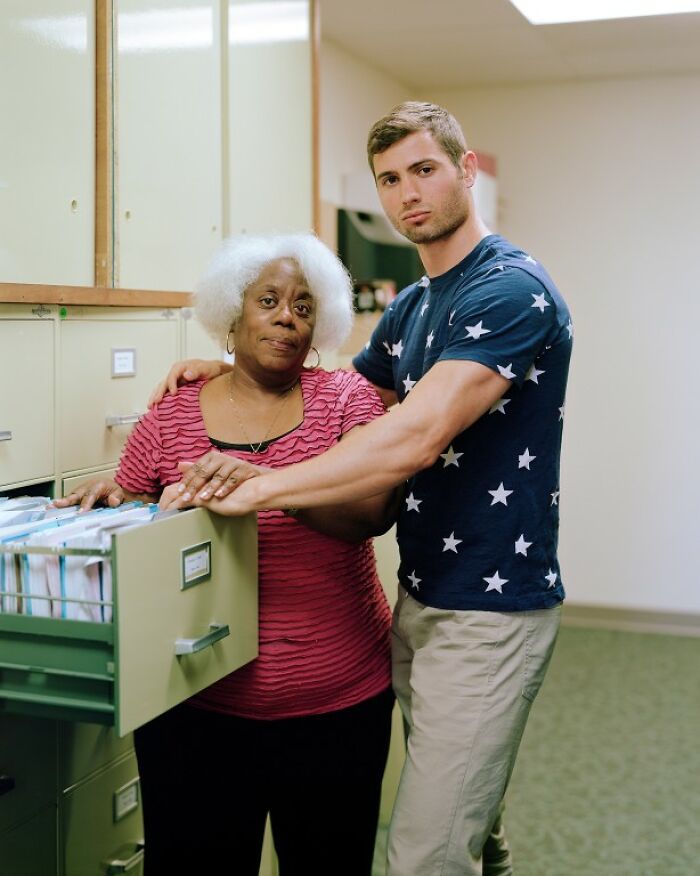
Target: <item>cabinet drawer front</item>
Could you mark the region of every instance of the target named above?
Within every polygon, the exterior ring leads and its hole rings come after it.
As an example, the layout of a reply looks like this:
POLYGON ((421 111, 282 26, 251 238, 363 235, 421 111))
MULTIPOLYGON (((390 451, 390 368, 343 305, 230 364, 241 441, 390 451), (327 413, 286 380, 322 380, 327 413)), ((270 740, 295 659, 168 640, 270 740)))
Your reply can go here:
MULTIPOLYGON (((103 862, 119 857, 120 849, 129 843, 134 848, 143 838, 142 814, 136 757, 132 754, 101 773, 64 794, 59 804, 59 841, 64 864, 63 872, 72 876, 90 876, 105 872, 103 862)), ((142 867, 138 862, 129 872, 133 876, 142 873, 142 867)))
POLYGON ((147 320, 80 320, 64 322, 61 327, 60 377, 62 392, 60 422, 61 470, 68 471, 104 466, 118 460, 122 447, 137 416, 146 411, 146 403, 151 391, 178 355, 178 322, 174 319, 147 320), (84 377, 88 370, 90 375, 89 382, 84 377))
POLYGON ((10 484, 51 477, 54 471, 54 394, 53 387, 54 355, 54 322, 50 321, 8 319, 0 321, 0 373, 2 377, 2 399, 0 405, 0 485, 10 484))
POLYGON ((69 789, 92 774, 133 750, 133 737, 130 735, 119 739, 112 728, 91 723, 60 721, 58 725, 58 772, 59 788, 64 791, 69 789))
POLYGON ((57 785, 55 756, 57 727, 54 720, 42 720, 0 713, 0 774, 3 778, 3 791, 0 795, 0 832, 28 818, 40 809, 55 800, 57 785))
POLYGON ((41 874, 41 876, 57 876, 58 871, 56 855, 57 835, 57 814, 55 802, 53 802, 30 820, 5 833, 0 833, 0 843, 2 870, 2 876, 28 876, 28 874, 41 874))
POLYGON ((114 536, 113 562, 118 580, 115 655, 117 670, 115 705, 117 732, 122 736, 258 656, 257 519, 255 513, 242 518, 225 518, 201 509, 195 509, 114 536), (197 639, 207 634, 213 624, 229 626, 230 634, 197 652, 180 656, 175 655, 176 639, 197 639), (201 574, 206 556, 210 565, 210 575, 201 574))

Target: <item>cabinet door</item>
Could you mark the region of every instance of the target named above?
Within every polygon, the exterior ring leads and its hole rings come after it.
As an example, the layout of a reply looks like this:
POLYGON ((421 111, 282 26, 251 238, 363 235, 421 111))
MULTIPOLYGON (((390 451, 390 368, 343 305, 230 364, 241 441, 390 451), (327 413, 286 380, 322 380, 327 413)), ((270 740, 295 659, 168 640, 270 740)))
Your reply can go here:
POLYGON ((62 391, 60 410, 60 469, 65 472, 106 466, 117 461, 122 447, 135 420, 145 412, 147 399, 156 383, 161 380, 178 355, 178 324, 174 316, 139 320, 132 319, 86 320, 65 321, 61 326, 60 378, 62 391))
POLYGON ((235 518, 220 517, 203 509, 194 509, 138 528, 128 529, 114 536, 113 562, 118 578, 115 641, 116 678, 115 707, 117 733, 122 736, 258 656, 257 515, 235 518), (176 656, 176 640, 195 640, 202 646, 192 653, 176 656), (228 625, 229 633, 218 638, 211 625, 228 625))
POLYGON ((54 477, 54 405, 53 382, 54 360, 54 321, 2 319, 0 323, 0 373, 2 377, 2 397, 0 405, 0 486, 54 477))
POLYGON ((3 778, 0 796, 0 832, 27 819, 43 807, 55 801, 57 787, 56 764, 56 721, 3 714, 0 717, 0 774, 3 778))
POLYGON ((136 757, 132 754, 62 796, 59 805, 59 843, 66 876, 92 876, 96 874, 126 872, 133 876, 142 875, 143 841, 142 814, 136 757))
POLYGON ((191 291, 212 251, 221 239, 223 214, 222 202, 221 67, 220 0, 119 0, 115 7, 117 101, 116 108, 115 142, 119 211, 114 225, 118 237, 119 285, 125 288, 191 291))
POLYGON ((2 61, 2 86, 0 90, 0 118, 3 124, 0 139, 0 242, 0 276, 4 282, 92 285, 94 269, 95 20, 95 0, 2 0, 0 7, 0 57, 2 61))

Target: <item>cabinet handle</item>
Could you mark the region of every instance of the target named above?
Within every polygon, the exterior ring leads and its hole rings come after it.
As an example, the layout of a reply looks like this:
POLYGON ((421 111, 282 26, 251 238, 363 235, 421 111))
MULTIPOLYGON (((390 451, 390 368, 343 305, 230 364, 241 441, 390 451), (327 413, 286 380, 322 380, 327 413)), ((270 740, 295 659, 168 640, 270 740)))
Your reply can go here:
POLYGON ((230 635, 230 629, 228 624, 224 624, 210 623, 210 632, 198 638, 180 638, 175 640, 175 652, 176 656, 182 656, 198 652, 224 638, 230 635))
POLYGON ((105 422, 107 428, 110 428, 118 426, 133 424, 137 422, 144 414, 136 412, 135 413, 121 416, 107 416, 105 422))
POLYGON ((103 861, 101 865, 105 872, 109 876, 113 876, 117 874, 125 873, 133 869, 143 861, 145 844, 143 840, 134 843, 130 843, 123 846, 118 849, 114 856, 103 861))
POLYGON ((8 430, 6 431, 0 431, 0 441, 11 441, 12 439, 12 432, 8 430))
POLYGON ((0 776, 0 796, 7 793, 15 788, 15 781, 13 777, 4 774, 0 776))

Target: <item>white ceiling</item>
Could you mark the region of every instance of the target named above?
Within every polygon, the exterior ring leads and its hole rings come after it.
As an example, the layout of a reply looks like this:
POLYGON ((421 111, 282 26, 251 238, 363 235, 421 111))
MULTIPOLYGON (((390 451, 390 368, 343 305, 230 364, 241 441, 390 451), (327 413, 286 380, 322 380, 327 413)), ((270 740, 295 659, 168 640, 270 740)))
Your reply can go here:
POLYGON ((421 90, 501 83, 535 82, 616 76, 657 75, 700 72, 700 13, 556 25, 533 26, 506 0, 320 0, 321 37, 332 41, 358 57, 383 70, 404 85, 421 90))

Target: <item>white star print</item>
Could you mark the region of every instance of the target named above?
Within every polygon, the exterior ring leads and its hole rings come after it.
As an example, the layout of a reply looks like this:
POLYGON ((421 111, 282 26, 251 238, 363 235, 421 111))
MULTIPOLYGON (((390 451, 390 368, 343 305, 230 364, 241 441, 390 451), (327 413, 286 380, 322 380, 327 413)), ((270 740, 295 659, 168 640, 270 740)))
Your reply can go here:
POLYGON ((448 326, 450 326, 453 324, 452 321, 454 316, 456 312, 456 310, 455 310, 450 313, 450 314, 448 322, 448 326))
POLYGON ((525 378, 526 380, 530 380, 536 384, 538 384, 538 377, 546 372, 543 370, 538 370, 534 364, 533 364, 528 371, 525 378))
POLYGON ((550 494, 551 498, 551 506, 559 505, 558 504, 558 499, 560 495, 560 490, 556 490, 550 494))
POLYGON ((501 503, 507 507, 507 497, 513 493, 513 490, 506 490, 502 481, 496 490, 491 490, 487 491, 493 496, 491 506, 501 503))
POLYGON ((453 464, 457 467, 459 467, 458 459, 464 454, 462 452, 456 453, 455 452, 452 445, 450 445, 447 452, 440 455, 444 461, 443 468, 453 464))
POLYGON ((554 587, 558 576, 556 572, 555 574, 550 568, 547 575, 544 576, 548 581, 548 589, 554 587))
POLYGON ((403 381, 404 386, 404 390, 406 394, 414 387, 417 381, 410 379, 410 373, 408 373, 406 378, 403 381))
POLYGON ((528 263, 535 264, 537 264, 536 260, 533 259, 529 254, 524 257, 524 261, 528 263))
POLYGON ((520 554, 527 557, 527 552, 528 548, 533 544, 524 540, 524 533, 519 538, 515 543, 515 553, 520 554))
POLYGON ((424 288, 430 285, 430 281, 427 275, 424 275, 418 283, 418 287, 419 286, 424 288))
POLYGON ((415 572, 415 568, 412 573, 407 577, 411 582, 412 588, 419 590, 419 584, 423 579, 417 578, 415 572))
POLYGON ((529 472, 530 468, 530 463, 538 457, 529 454, 529 448, 526 448, 523 454, 519 455, 518 460, 519 463, 518 468, 526 468, 529 472))
POLYGON ((370 349, 370 341, 367 341, 366 345, 365 343, 365 349, 368 350, 370 349))
POLYGON ((531 294, 534 300, 531 306, 532 307, 540 309, 543 314, 545 309, 545 308, 551 306, 545 299, 545 293, 541 293, 540 295, 536 295, 532 292, 531 294))
POLYGON ((454 530, 448 538, 442 538, 445 544, 443 548, 443 552, 450 551, 457 553, 457 547, 455 547, 463 541, 454 537, 454 530))
POLYGON ((489 410, 489 414, 492 414, 498 411, 505 415, 505 405, 510 404, 511 399, 503 397, 493 404, 489 410))
POLYGON ((388 354, 388 355, 392 356, 392 352, 391 347, 386 340, 382 342, 383 346, 386 350, 388 354))
POLYGON ((426 348, 431 348, 432 344, 432 342, 434 339, 434 334, 432 330, 429 334, 426 339, 426 348))
POLYGON ((569 338, 570 340, 573 336, 573 325, 570 319, 568 323, 566 326, 568 333, 569 338))
POLYGON ((429 302, 425 301, 422 306, 420 311, 420 315, 422 318, 425 312, 429 307, 429 302))
POLYGON ((487 582, 488 586, 484 592, 488 592, 495 589, 497 592, 502 594, 502 586, 507 583, 509 579, 504 579, 500 578, 498 569, 492 577, 484 577, 483 580, 487 582))
POLYGON ((504 378, 509 379, 514 379, 516 375, 512 370, 512 363, 510 363, 506 366, 497 366, 499 372, 504 378))
POLYGON ((487 276, 488 276, 495 271, 499 271, 501 272, 505 270, 505 265, 500 265, 500 264, 493 267, 487 271, 486 277, 487 276))
POLYGON ((559 421, 562 421, 564 418, 565 409, 565 405, 562 405, 562 406, 558 408, 559 412, 559 421))
POLYGON ((391 351, 391 355, 400 358, 401 354, 403 351, 403 346, 401 338, 399 342, 393 345, 391 351))
POLYGON ((407 511, 415 511, 420 513, 419 506, 423 500, 417 500, 412 492, 411 492, 405 500, 407 507, 407 511))
POLYGON ((483 327, 483 321, 479 321, 478 325, 472 326, 466 326, 467 335, 472 339, 478 340, 483 334, 490 333, 491 330, 487 329, 483 327))

